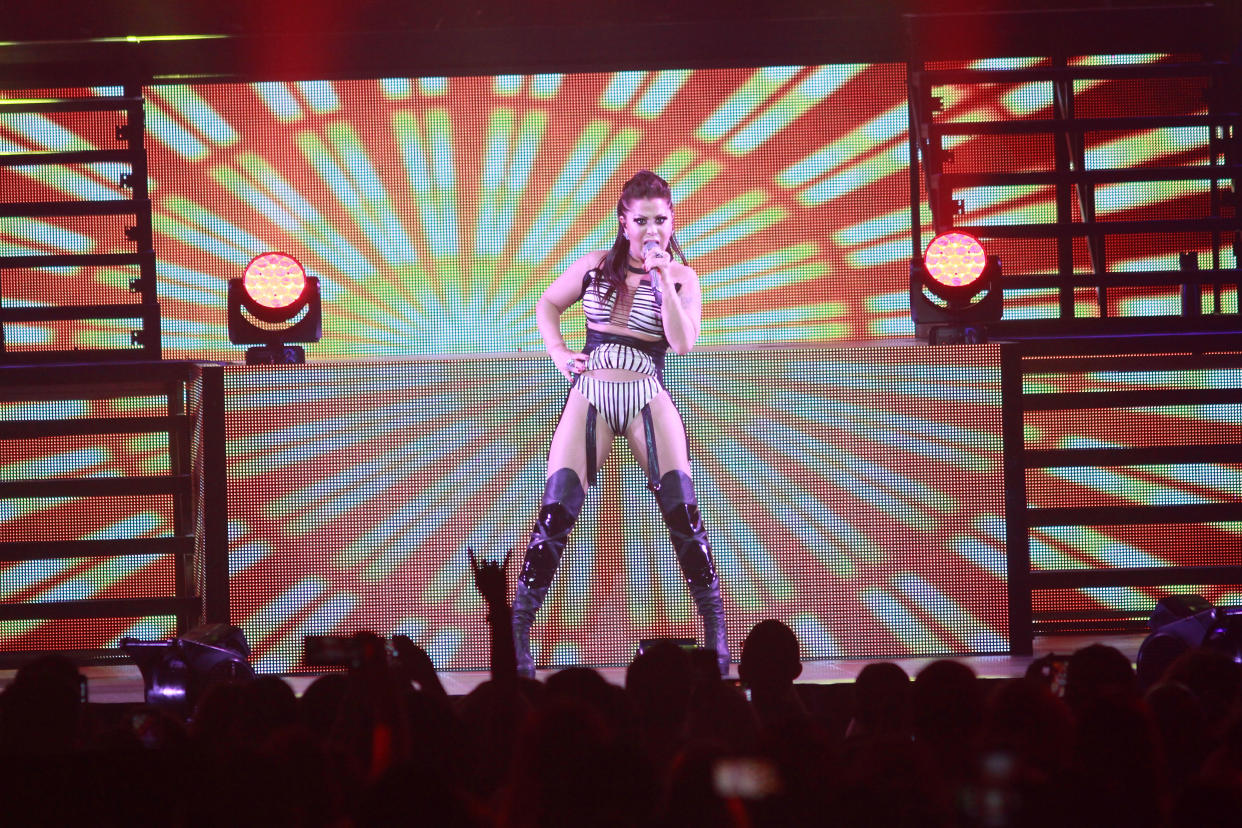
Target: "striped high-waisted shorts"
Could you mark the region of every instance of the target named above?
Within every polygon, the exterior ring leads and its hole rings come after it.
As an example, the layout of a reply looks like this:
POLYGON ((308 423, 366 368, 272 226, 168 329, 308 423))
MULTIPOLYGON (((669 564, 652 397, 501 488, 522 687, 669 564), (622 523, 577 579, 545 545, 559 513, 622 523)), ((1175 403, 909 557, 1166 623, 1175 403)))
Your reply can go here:
POLYGON ((612 381, 598 379, 585 373, 577 377, 573 387, 603 416, 615 435, 623 435, 632 420, 661 392, 662 386, 657 378, 653 360, 646 354, 621 344, 607 343, 593 350, 588 356, 585 372, 600 369, 623 369, 649 375, 639 379, 612 381))
POLYGON ((596 436, 595 421, 598 413, 604 417, 614 435, 623 435, 635 417, 642 416, 647 453, 649 486, 653 491, 659 487, 659 466, 650 403, 663 389, 655 362, 650 355, 619 342, 606 342, 591 350, 584 373, 576 377, 573 386, 589 403, 585 432, 588 486, 596 483, 596 436), (586 373, 598 369, 622 369, 644 374, 641 378, 617 381, 601 380, 586 373))
POLYGON ((574 386, 603 417, 615 435, 623 435, 631 422, 663 389, 655 376, 627 381, 607 381, 588 376, 579 376, 574 386))

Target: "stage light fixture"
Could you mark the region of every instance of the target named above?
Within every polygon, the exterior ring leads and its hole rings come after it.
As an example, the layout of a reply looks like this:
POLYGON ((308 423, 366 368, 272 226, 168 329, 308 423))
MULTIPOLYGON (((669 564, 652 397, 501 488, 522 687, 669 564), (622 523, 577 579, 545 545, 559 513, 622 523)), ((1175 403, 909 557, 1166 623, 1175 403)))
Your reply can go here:
POLYGON ((1000 265, 997 257, 987 255, 980 241, 967 233, 950 231, 937 235, 927 246, 923 256, 911 260, 909 293, 911 312, 917 335, 933 344, 986 341, 985 323, 999 321, 1003 312, 1003 298, 1000 280, 1000 265))
POLYGON ((164 641, 146 641, 130 638, 121 638, 119 648, 133 659, 143 676, 145 702, 150 705, 170 710, 180 716, 188 716, 202 693, 217 681, 255 678, 255 673, 248 661, 250 648, 242 630, 229 624, 211 624, 194 628, 184 636, 164 641))
POLYGON ((256 345, 246 351, 246 364, 273 364, 304 363, 305 357, 304 348, 287 343, 320 341, 322 333, 321 305, 318 279, 307 275, 305 270, 295 257, 283 252, 266 252, 254 257, 246 267, 242 278, 230 280, 228 290, 228 324, 230 341, 234 344, 256 345))
POLYGON ((1242 663, 1242 614, 1235 609, 1215 607, 1200 595, 1169 595, 1159 601, 1149 621, 1151 633, 1141 645, 1136 658, 1136 675, 1141 686, 1147 688, 1158 682, 1172 663, 1184 653, 1192 649, 1203 648, 1223 653, 1237 663, 1242 663))

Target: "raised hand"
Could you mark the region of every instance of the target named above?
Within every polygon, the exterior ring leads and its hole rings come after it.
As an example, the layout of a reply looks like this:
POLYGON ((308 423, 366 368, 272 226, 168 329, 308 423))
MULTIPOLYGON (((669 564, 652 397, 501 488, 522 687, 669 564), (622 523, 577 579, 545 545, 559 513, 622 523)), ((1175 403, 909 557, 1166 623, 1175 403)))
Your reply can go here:
POLYGON ((479 562, 472 548, 467 549, 476 588, 492 610, 501 607, 507 608, 507 570, 510 558, 512 554, 512 549, 507 553, 503 563, 488 561, 479 562))
POLYGON ((490 653, 492 679, 513 683, 517 678, 517 664, 511 615, 507 599, 507 570, 513 550, 509 550, 501 564, 492 561, 478 562, 472 548, 467 548, 476 587, 488 605, 488 623, 491 640, 490 653))

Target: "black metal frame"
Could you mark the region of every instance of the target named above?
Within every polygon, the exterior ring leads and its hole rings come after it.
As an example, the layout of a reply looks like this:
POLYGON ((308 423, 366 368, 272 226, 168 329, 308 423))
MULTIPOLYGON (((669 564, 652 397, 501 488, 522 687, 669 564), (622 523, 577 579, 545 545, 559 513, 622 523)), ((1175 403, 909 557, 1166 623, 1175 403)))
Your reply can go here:
MULTIPOLYGON (((1100 317, 1108 317, 1107 288, 1117 286, 1172 286, 1197 299, 1203 285, 1213 285, 1215 314, 1221 314, 1221 285, 1233 285, 1242 296, 1242 270, 1237 259, 1242 253, 1242 217, 1237 200, 1242 174, 1242 114, 1234 97, 1242 85, 1242 64, 1223 60, 1147 65, 1101 66, 1068 66, 1065 54, 1053 56, 1054 66, 1024 69, 972 69, 931 70, 913 53, 908 68, 912 259, 922 255, 920 186, 925 187, 936 235, 954 228, 982 239, 1023 238, 1056 240, 1057 270, 1055 275, 1018 273, 1006 266, 1001 282, 1005 292, 1056 288, 1059 320, 1075 318, 1074 289, 1094 286, 1100 317), (1153 79, 1157 78, 1205 78, 1208 84, 1207 115, 1130 116, 1075 118, 1074 81, 1090 79, 1153 79), (1092 131, 1201 126, 1209 129, 1207 165, 1086 169, 1083 135, 1092 131), (997 122, 936 122, 941 103, 934 93, 936 87, 952 84, 1028 83, 1052 83, 1055 117, 997 122), (1102 183, 1174 181, 1207 180, 1210 184, 1208 215, 1184 219, 1135 221, 1103 221, 1096 219, 1095 186, 1102 183), (954 156, 941 145, 944 136, 1035 135, 1053 135, 1054 167, 1051 171, 956 173, 946 171, 954 156), (1211 267, 1185 266, 1178 271, 1109 272, 1105 242, 1109 235, 1199 231, 1212 234, 1211 267), (954 225, 964 205, 953 197, 957 188, 1037 185, 1055 185, 1056 221, 1050 224, 954 225), (1089 274, 1074 273, 1073 241, 1086 238, 1092 267, 1089 274), (1227 241, 1234 245, 1235 267, 1224 266, 1220 250, 1227 241), (1081 220, 1073 221, 1073 204, 1077 203, 1081 220), (1221 185, 1232 182, 1232 197, 1221 185), (1233 215, 1225 215, 1231 199, 1233 215)), ((1199 316, 1199 302, 1184 301, 1186 316, 1199 316)), ((910 18, 912 40, 919 20, 910 18)))
POLYGON ((1010 641, 1013 654, 1031 655, 1037 622, 1047 631, 1079 631, 1098 628, 1101 619, 1112 619, 1113 625, 1143 620, 1118 612, 1092 612, 1089 618, 1075 612, 1049 613, 1036 619, 1031 611, 1033 590, 1115 586, 1242 583, 1242 550, 1233 550, 1234 561, 1215 565, 1031 571, 1030 532, 1038 526, 1177 524, 1242 521, 1242 500, 1186 505, 1145 505, 1118 507, 1032 508, 1027 496, 1026 473, 1032 469, 1075 466, 1184 465, 1208 462, 1242 462, 1242 442, 1092 449, 1027 450, 1025 443, 1024 416, 1027 411, 1075 410, 1188 405, 1237 405, 1242 418, 1242 388, 1166 388, 1118 392, 1034 393, 1023 388, 1027 376, 1100 372, 1144 373, 1158 371, 1242 368, 1242 337, 1232 333, 1200 333, 1162 336, 1038 339, 1001 345, 1002 416, 1010 641))
POLYGON ((198 585, 201 623, 231 623, 229 596, 227 465, 225 422, 224 365, 200 365, 192 391, 194 427, 191 466, 198 483, 196 492, 197 506, 194 516, 194 556, 193 576, 198 585))
POLYGON ((44 307, 4 307, 0 289, 0 363, 50 363, 87 361, 154 360, 161 359, 161 327, 156 285, 155 259, 145 140, 144 100, 139 83, 131 81, 124 85, 124 94, 116 97, 7 101, 0 101, 0 113, 97 112, 125 112, 126 123, 116 128, 116 139, 125 143, 125 149, 85 150, 62 152, 24 152, 0 154, 0 166, 64 165, 106 162, 129 163, 131 171, 118 182, 132 191, 132 198, 94 201, 14 202, 0 203, 0 217, 132 216, 135 224, 125 229, 125 236, 136 245, 133 253, 24 255, 0 256, 0 285, 4 270, 54 267, 139 266, 139 277, 131 282, 130 291, 138 295, 138 302, 44 307), (5 346, 4 323, 88 320, 131 319, 140 321, 140 327, 131 332, 131 348, 60 349, 11 349, 5 346))
MULTIPOLYGON (((0 498, 91 497, 126 495, 173 495, 173 531, 169 537, 104 540, 48 540, 36 537, 0 544, 0 562, 133 555, 173 555, 175 594, 164 597, 0 603, 0 621, 102 618, 161 615, 176 615, 178 635, 201 623, 228 622, 227 501, 223 374, 223 365, 185 362, 125 363, 0 367, 0 401, 104 400, 154 396, 166 399, 166 416, 153 416, 12 420, 0 422, 0 441, 52 438, 69 435, 167 434, 169 474, 134 477, 76 477, 9 480, 0 483, 0 498)), ((119 650, 77 650, 73 655, 81 662, 101 662, 123 658, 119 650)), ((19 665, 31 657, 32 652, 0 652, 0 667, 19 665)))

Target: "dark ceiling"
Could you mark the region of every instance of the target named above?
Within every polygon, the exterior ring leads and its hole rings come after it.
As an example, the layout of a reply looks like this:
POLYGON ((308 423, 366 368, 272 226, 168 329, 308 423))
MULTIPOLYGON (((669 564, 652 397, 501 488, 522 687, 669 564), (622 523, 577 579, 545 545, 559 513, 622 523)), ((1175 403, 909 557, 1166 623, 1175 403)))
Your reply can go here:
POLYGON ((810 0, 694 0, 655 2, 628 0, 514 0, 411 1, 373 0, 34 0, 5 10, 0 47, 0 84, 9 88, 123 80, 274 79, 662 68, 854 61, 900 61, 912 57, 966 57, 1154 51, 1234 51, 1242 25, 1238 2, 1228 0, 1212 5, 1171 0, 1160 6, 1137 0, 1081 0, 1065 10, 1066 0, 854 0, 821 3, 810 0), (213 35, 204 39, 160 39, 179 35, 213 35))
MULTIPOLYGON (((894 24, 902 14, 937 12, 958 13, 1079 9, 1125 9, 1201 6, 1204 0, 1021 0, 743 0, 666 0, 660 3, 631 0, 423 0, 147 0, 46 0, 42 2, 10 3, 3 20, 4 40, 74 39, 132 35, 292 33, 382 31, 580 25, 591 27, 717 22, 723 19, 745 24, 777 20, 869 19, 894 24)), ((1237 5, 1228 0, 1215 4, 1223 8, 1237 5)))

